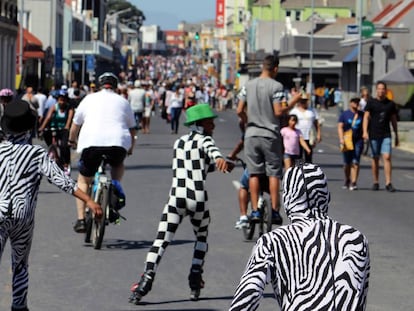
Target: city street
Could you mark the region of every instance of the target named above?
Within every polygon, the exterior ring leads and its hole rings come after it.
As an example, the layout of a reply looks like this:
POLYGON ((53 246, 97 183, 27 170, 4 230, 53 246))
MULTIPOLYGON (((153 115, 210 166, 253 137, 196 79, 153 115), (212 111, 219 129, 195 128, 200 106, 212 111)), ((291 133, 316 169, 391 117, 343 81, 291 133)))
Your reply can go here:
MULTIPOLYGON (((172 145, 178 135, 171 135, 170 127, 158 116, 153 116, 151 123, 151 134, 140 135, 133 155, 126 159, 126 169, 123 185, 127 198, 123 215, 128 219, 119 225, 109 225, 106 229, 105 237, 101 251, 83 243, 83 236, 74 232, 72 227, 76 217, 75 200, 43 180, 38 200, 35 231, 30 263, 29 307, 31 311, 58 311, 195 310, 204 311, 227 310, 230 305, 233 293, 249 256, 254 243, 244 241, 242 232, 233 228, 238 216, 237 192, 231 181, 239 179, 243 169, 238 165, 230 175, 217 172, 209 174, 207 184, 212 220, 209 233, 209 247, 203 277, 206 284, 199 302, 189 301, 188 277, 193 247, 193 233, 188 218, 184 219, 176 234, 174 242, 168 247, 160 264, 151 292, 143 298, 141 305, 132 305, 128 303, 130 285, 137 281, 144 268, 146 254, 155 236, 162 209, 167 199, 171 180, 172 145)), ((371 192, 371 178, 370 159, 365 156, 362 160, 358 191, 342 190, 343 180, 342 159, 338 149, 336 129, 336 108, 322 114, 325 119, 322 130, 323 140, 315 149, 314 162, 321 165, 328 177, 331 194, 329 215, 338 221, 352 225, 362 231, 370 241, 371 272, 367 311, 400 311, 413 310, 414 267, 412 263, 414 258, 413 240, 414 236, 414 170, 413 153, 397 150, 393 153, 393 184, 399 191, 390 194, 384 190, 384 174, 380 171, 381 191, 371 192)), ((216 120, 215 140, 224 155, 228 154, 241 136, 235 111, 223 111, 216 120)), ((0 310, 10 310, 11 293, 10 248, 8 244, 0 265, 0 310)), ((278 310, 269 285, 258 309, 263 311, 278 310)), ((184 134, 188 128, 181 125, 179 133, 184 134)), ((77 171, 75 166, 72 176, 76 178, 77 171)), ((182 114, 181 124, 185 121, 182 114)))

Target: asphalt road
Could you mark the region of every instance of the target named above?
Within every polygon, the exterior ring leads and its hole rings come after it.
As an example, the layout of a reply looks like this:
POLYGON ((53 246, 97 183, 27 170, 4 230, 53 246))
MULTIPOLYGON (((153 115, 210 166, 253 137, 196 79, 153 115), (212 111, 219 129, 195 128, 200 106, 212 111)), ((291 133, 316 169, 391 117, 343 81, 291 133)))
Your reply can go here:
MULTIPOLYGON (((212 215, 209 237, 209 252, 206 258, 204 278, 206 285, 198 302, 189 301, 188 277, 193 245, 193 234, 188 219, 184 219, 175 237, 175 241, 169 246, 159 267, 152 291, 143 298, 141 305, 136 306, 128 303, 130 285, 135 282, 143 271, 146 254, 155 236, 158 222, 170 188, 172 147, 176 135, 171 135, 167 124, 157 116, 152 119, 152 132, 148 135, 140 135, 134 154, 126 160, 126 172, 123 183, 127 196, 127 205, 123 214, 128 219, 118 226, 110 225, 107 229, 102 249, 98 251, 83 243, 83 236, 73 232, 72 228, 76 215, 74 199, 43 180, 41 186, 36 217, 36 226, 30 261, 29 307, 31 311, 67 311, 182 310, 208 311, 228 309, 234 291, 254 243, 244 241, 241 232, 233 228, 238 216, 237 193, 232 184, 232 180, 238 180, 242 171, 241 167, 236 167, 232 174, 212 173, 208 178, 209 205, 212 215)), ((330 215, 341 222, 351 224, 366 234, 370 242, 372 266, 367 311, 414 310, 414 268, 412 264, 414 257, 413 239, 414 235, 414 218, 413 199, 414 185, 413 154, 400 151, 394 152, 394 172, 393 183, 399 192, 391 193, 384 192, 383 175, 381 170, 382 191, 371 192, 371 175, 369 158, 363 158, 359 184, 360 190, 352 192, 341 189, 343 183, 341 157, 337 149, 335 112, 324 113, 323 142, 317 146, 314 161, 320 164, 328 176, 331 193, 330 215)), ((220 112, 216 124, 215 139, 224 154, 228 154, 240 136, 234 111, 220 112)), ((0 310, 9 310, 11 292, 10 249, 7 245, 0 267, 0 310)), ((279 310, 268 286, 258 310, 279 310)), ((185 134, 186 128, 182 127, 179 134, 185 134)))

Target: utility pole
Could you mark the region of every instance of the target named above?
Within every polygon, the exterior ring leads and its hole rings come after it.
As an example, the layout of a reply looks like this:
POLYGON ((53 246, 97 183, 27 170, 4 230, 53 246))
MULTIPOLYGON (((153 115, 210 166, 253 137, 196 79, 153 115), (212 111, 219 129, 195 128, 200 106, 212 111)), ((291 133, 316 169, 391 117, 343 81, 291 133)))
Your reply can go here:
POLYGON ((310 57, 309 78, 309 87, 308 91, 310 95, 311 105, 312 109, 314 107, 314 103, 313 84, 313 60, 314 40, 314 8, 315 4, 314 0, 312 0, 311 3, 311 25, 310 46, 310 57))
POLYGON ((21 0, 20 11, 20 17, 19 26, 20 30, 19 45, 19 67, 20 81, 20 85, 22 84, 23 74, 23 55, 24 47, 23 49, 24 39, 23 41, 24 33, 24 29, 23 25, 24 19, 24 0, 21 0))
POLYGON ((358 28, 358 50, 357 71, 357 76, 356 93, 359 94, 361 86, 361 72, 362 52, 362 9, 363 11, 362 4, 362 0, 358 0, 358 7, 359 5, 358 12, 357 20, 358 28))

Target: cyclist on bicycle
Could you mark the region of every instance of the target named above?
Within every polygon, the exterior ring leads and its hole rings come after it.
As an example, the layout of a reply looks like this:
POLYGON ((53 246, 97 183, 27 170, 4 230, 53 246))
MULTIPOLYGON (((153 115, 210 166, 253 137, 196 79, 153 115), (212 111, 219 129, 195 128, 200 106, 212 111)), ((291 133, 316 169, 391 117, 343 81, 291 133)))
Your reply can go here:
MULTIPOLYGON (((93 180, 94 175, 100 164, 103 155, 105 155, 108 163, 111 167, 111 179, 120 182, 124 172, 124 160, 127 154, 132 154, 135 141, 134 137, 136 134, 136 123, 133 112, 127 100, 123 97, 114 92, 118 84, 118 78, 113 74, 107 72, 98 77, 101 91, 88 94, 80 103, 75 113, 70 131, 69 142, 72 146, 77 146, 77 151, 80 155, 78 166, 79 171, 78 180, 78 185, 83 191, 87 191, 93 180)), ((74 226, 75 233, 84 233, 86 229, 85 220, 85 205, 81 200, 76 200, 77 206, 77 220, 74 226)))
POLYGON ((57 131, 55 137, 57 146, 60 150, 60 158, 58 164, 62 166, 66 174, 70 175, 70 147, 68 144, 69 129, 73 118, 74 112, 73 108, 69 104, 67 90, 59 90, 55 96, 57 97, 57 103, 50 107, 46 116, 38 130, 42 133, 46 143, 49 147, 54 144, 53 137, 53 131, 57 131))

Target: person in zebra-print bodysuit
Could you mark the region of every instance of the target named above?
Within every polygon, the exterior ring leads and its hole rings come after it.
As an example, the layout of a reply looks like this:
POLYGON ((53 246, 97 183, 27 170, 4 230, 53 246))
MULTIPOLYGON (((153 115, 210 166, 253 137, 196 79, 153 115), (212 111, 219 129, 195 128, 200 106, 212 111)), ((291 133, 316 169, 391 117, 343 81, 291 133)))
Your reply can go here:
POLYGON ((348 225, 342 224, 328 217, 327 213, 330 196, 325 175, 319 166, 312 164, 305 164, 290 168, 286 172, 283 179, 283 197, 287 216, 291 219, 291 224, 280 227, 264 235, 259 239, 247 264, 246 269, 235 292, 230 311, 249 310, 256 310, 259 305, 266 283, 271 282, 278 303, 282 311, 320 310, 335 311, 356 311, 365 310, 368 290, 368 283, 370 272, 370 262, 367 238, 359 231, 348 225))
POLYGON ((18 310, 23 311, 27 310, 28 278, 28 260, 33 234, 36 203, 40 184, 42 176, 46 176, 49 182, 55 185, 63 191, 83 200, 99 215, 103 214, 101 208, 85 193, 79 189, 74 181, 67 177, 54 161, 50 160, 46 151, 40 146, 33 146, 27 143, 31 136, 30 134, 35 125, 36 115, 26 102, 21 100, 8 104, 5 108, 3 117, 1 121, 0 142, 0 260, 3 253, 6 242, 10 239, 12 263, 12 305, 11 310, 18 310), (21 138, 26 138, 26 144, 21 140, 17 143, 10 141, 10 137, 21 138))

